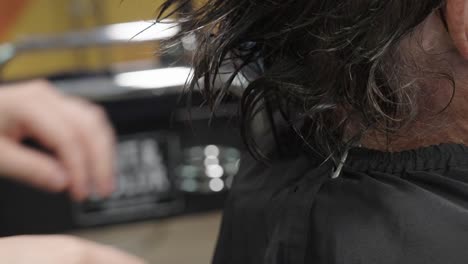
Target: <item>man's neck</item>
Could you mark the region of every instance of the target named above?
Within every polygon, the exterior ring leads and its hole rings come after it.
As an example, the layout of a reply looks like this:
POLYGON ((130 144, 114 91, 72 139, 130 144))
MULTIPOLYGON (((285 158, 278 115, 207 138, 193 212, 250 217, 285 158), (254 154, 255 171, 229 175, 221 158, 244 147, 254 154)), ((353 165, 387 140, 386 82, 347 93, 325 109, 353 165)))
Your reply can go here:
POLYGON ((384 151, 395 152, 413 149, 446 143, 451 143, 468 145, 468 84, 456 80, 455 90, 447 84, 438 89, 433 89, 433 93, 422 97, 419 104, 419 113, 411 123, 394 134, 388 134, 375 130, 368 131, 364 136, 362 140, 362 146, 372 149, 384 151), (452 92, 454 93, 452 99, 452 92))

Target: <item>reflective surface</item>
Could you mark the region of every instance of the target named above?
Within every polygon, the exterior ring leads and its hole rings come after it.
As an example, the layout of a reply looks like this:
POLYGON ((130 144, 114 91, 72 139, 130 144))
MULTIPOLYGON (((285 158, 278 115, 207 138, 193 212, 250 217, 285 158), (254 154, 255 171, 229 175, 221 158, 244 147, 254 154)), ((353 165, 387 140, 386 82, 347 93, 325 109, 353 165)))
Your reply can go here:
POLYGON ((205 146, 195 146, 184 150, 181 165, 177 168, 178 184, 180 190, 192 193, 215 193, 227 190, 230 188, 233 178, 238 173, 240 162, 240 152, 237 148, 217 145, 207 145, 205 146))

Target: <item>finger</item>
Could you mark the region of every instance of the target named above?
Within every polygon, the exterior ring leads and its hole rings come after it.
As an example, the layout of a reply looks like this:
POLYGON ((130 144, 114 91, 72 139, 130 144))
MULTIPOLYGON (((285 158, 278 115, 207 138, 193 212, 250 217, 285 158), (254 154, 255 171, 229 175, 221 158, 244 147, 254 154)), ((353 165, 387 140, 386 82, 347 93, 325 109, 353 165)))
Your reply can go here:
POLYGON ((67 113, 67 107, 68 97, 65 96, 48 83, 43 83, 37 92, 41 92, 42 98, 48 102, 50 107, 55 108, 54 119, 49 121, 61 122, 63 130, 67 130, 68 135, 62 135, 62 139, 59 138, 56 143, 58 148, 56 149, 67 167, 71 172, 71 181, 70 192, 73 199, 80 202, 90 195, 91 187, 90 175, 88 172, 87 167, 85 146, 80 141, 80 131, 69 121, 78 118, 75 116, 67 113), (68 148, 64 142, 68 141, 68 148))
POLYGON ((74 117, 72 124, 80 134, 80 141, 83 145, 87 160, 88 171, 91 176, 91 181, 94 182, 98 192, 102 196, 106 196, 110 195, 114 187, 115 137, 113 129, 109 123, 106 115, 102 109, 87 102, 75 98, 70 100, 66 107, 69 115, 74 117))
POLYGON ((90 256, 90 261, 85 263, 102 264, 108 263, 117 264, 145 264, 146 262, 138 257, 134 256, 128 254, 113 248, 112 247, 99 245, 93 243, 89 243, 92 248, 90 256))
POLYGON ((57 192, 64 191, 69 183, 69 179, 66 175, 64 170, 58 161, 47 155, 27 148, 15 142, 1 138, 0 141, 0 169, 0 175, 28 184, 46 191, 57 192))
POLYGON ((468 5, 466 4, 466 0, 448 0, 446 6, 447 19, 447 23, 451 37, 460 54, 465 58, 468 59, 468 50, 467 27, 468 17, 467 11, 468 5))
POLYGON ((70 190, 72 197, 76 200, 81 201, 89 195, 88 184, 86 181, 86 165, 82 148, 78 142, 76 132, 73 128, 69 126, 67 121, 63 119, 60 113, 63 109, 50 99, 47 103, 42 102, 36 106, 32 105, 25 107, 21 113, 19 118, 25 129, 25 133, 35 139, 55 153, 58 157, 70 178, 71 182, 70 190))

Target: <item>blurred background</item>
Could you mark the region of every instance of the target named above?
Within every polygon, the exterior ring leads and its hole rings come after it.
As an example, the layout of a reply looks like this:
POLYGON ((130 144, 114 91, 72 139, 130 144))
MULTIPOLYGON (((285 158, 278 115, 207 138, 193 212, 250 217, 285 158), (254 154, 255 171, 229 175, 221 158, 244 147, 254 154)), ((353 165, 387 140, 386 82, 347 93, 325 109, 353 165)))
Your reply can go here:
POLYGON ((89 46, 84 45, 85 39, 80 40, 83 44, 81 49, 68 49, 63 42, 63 50, 51 46, 47 47, 30 45, 26 55, 17 57, 3 72, 3 79, 10 80, 28 78, 32 76, 41 76, 67 72, 88 70, 93 71, 105 70, 120 63, 157 61, 158 43, 149 41, 136 45, 128 45, 131 37, 139 33, 138 29, 143 30, 145 26, 141 21, 152 21, 156 16, 158 7, 161 1, 149 0, 126 1, 114 0, 0 0, 0 42, 33 40, 35 38, 36 42, 42 38, 64 34, 76 31, 91 30, 101 26, 138 21, 141 25, 116 28, 107 32, 108 37, 118 38, 123 43, 110 43, 105 48, 90 44, 94 41, 88 38, 89 46))
MULTIPOLYGON (((154 20, 161 1, 155 0, 0 0, 0 81, 6 82, 46 77, 64 92, 89 99, 105 107, 119 135, 117 192, 109 199, 93 198, 81 204, 72 203, 66 195, 51 195, 12 182, 0 181, 0 235, 67 233, 117 246, 143 257, 152 263, 209 263, 220 223, 220 212, 232 181, 238 172, 243 150, 234 115, 237 110, 236 98, 228 98, 214 118, 199 94, 195 93, 192 98, 194 107, 189 113, 184 96, 184 84, 190 77, 189 55, 196 47, 196 37, 190 36, 163 52, 160 44, 181 30, 175 17, 155 25, 154 20)), ((241 79, 234 83, 241 88, 244 84, 241 79)))

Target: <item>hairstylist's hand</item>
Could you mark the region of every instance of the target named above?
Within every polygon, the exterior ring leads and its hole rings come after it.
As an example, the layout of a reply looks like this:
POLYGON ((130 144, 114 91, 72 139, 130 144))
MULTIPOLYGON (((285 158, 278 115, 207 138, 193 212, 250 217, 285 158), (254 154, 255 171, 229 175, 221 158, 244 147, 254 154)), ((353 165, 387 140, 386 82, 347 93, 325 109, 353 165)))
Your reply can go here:
POLYGON ((97 244, 87 241, 71 237, 63 236, 17 236, 19 237, 3 238, 0 239, 0 258, 2 263, 15 264, 110 264, 143 264, 144 261, 110 247, 97 244))
POLYGON ((108 122, 104 111, 99 107, 80 99, 64 95, 55 90, 47 81, 33 81, 11 85, 0 86, 0 176, 8 177, 51 192, 69 191, 75 200, 84 200, 94 189, 100 196, 107 196, 112 192, 114 187, 113 178, 114 143, 115 139, 113 130, 108 122), (20 143, 26 138, 35 140, 52 152, 51 156, 24 146, 20 143))

